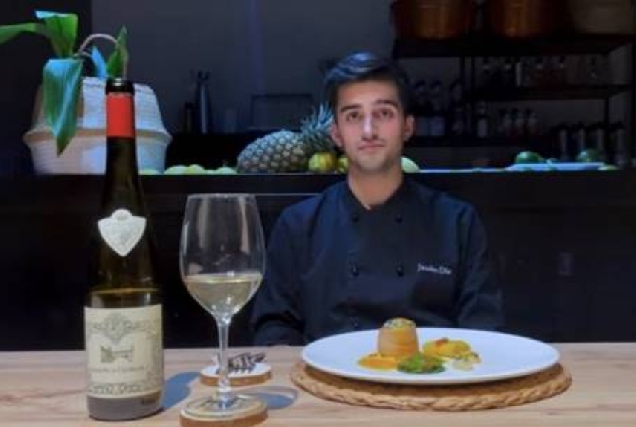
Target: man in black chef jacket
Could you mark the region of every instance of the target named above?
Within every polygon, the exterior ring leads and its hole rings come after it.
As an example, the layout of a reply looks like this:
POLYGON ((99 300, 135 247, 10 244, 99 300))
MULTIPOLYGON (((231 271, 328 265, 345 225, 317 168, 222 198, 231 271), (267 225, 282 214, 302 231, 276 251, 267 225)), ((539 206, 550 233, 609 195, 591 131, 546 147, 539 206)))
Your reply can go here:
POLYGON ((334 114, 331 137, 350 159, 347 180, 332 186, 319 195, 287 208, 280 216, 270 236, 266 272, 263 283, 256 296, 252 320, 256 345, 303 345, 324 336, 351 331, 378 328, 387 320, 394 317, 408 317, 420 327, 426 326, 498 329, 502 324, 502 312, 499 287, 489 261, 485 230, 475 210, 468 204, 418 183, 403 174, 401 164, 403 145, 413 135, 414 119, 409 110, 408 80, 396 64, 368 53, 357 53, 343 59, 326 75, 324 96, 334 114))

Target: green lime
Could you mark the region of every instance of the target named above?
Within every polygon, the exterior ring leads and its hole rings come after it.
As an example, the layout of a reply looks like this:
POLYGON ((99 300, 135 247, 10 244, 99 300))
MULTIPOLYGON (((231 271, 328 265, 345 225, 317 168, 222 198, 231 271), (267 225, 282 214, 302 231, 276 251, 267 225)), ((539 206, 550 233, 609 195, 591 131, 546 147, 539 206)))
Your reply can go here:
POLYGON ((174 165, 169 167, 164 171, 165 176, 166 175, 180 175, 185 173, 186 167, 187 166, 181 165, 174 165))
POLYGON ((420 172, 420 168, 418 164, 410 158, 403 156, 401 159, 401 164, 402 170, 406 173, 415 173, 420 172))
POLYGON ((603 164, 597 169, 600 171, 614 171, 618 170, 618 167, 612 164, 603 164))
POLYGON ((234 168, 227 166, 222 166, 218 168, 213 171, 217 174, 222 174, 226 175, 237 174, 237 170, 234 168))
POLYGON ((532 151, 522 151, 517 154, 514 161, 515 164, 539 163, 543 163, 544 161, 543 157, 537 153, 532 151))
POLYGON ((598 150, 594 149, 586 149, 581 151, 580 151, 576 158, 577 163, 578 162, 598 162, 602 161, 602 157, 598 150))

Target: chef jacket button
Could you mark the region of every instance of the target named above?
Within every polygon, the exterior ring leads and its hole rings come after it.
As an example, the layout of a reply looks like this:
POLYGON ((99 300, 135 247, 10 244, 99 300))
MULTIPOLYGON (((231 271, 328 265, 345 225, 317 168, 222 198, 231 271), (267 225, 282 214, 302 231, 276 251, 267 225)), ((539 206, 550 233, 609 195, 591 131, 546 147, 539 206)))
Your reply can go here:
POLYGON ((357 265, 356 264, 352 264, 350 268, 350 271, 351 275, 355 277, 359 275, 359 269, 357 265))
POLYGON ((402 223, 403 219, 403 218, 401 214, 397 214, 395 217, 395 221, 398 223, 402 223))
POLYGON ((360 220, 360 216, 359 213, 356 212, 352 214, 351 217, 352 222, 356 223, 360 220))
POLYGON ((401 277, 404 276, 404 268, 401 264, 396 267, 396 271, 397 275, 401 277))
POLYGON ((351 326, 352 326, 354 330, 356 330, 360 328, 360 324, 357 320, 352 318, 351 321, 351 326))

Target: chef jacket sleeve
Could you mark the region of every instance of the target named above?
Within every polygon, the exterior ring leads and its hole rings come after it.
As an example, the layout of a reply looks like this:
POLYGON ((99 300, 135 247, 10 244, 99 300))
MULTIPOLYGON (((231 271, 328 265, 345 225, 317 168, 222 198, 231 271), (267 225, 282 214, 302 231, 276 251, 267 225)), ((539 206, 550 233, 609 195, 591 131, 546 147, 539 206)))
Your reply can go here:
POLYGON ((501 297, 501 292, 497 278, 492 266, 485 229, 479 217, 473 208, 469 208, 464 213, 461 220, 462 234, 461 263, 458 294, 455 310, 455 317, 458 327, 489 330, 497 330, 502 328, 504 322, 501 297))
POLYGON ((285 211, 279 218, 272 230, 268 245, 267 262, 263 282, 255 297, 252 315, 252 324, 254 331, 254 345, 303 345, 303 327, 298 286, 299 268, 297 261, 298 250, 294 246, 298 242, 291 226, 291 216, 285 211))

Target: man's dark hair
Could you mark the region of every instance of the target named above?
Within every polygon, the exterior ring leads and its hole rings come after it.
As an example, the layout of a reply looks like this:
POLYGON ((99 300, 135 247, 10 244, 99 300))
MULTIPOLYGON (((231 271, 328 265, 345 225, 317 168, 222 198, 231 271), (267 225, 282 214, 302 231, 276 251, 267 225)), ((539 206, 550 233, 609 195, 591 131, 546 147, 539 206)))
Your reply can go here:
POLYGON ((365 52, 359 52, 346 57, 338 62, 327 74, 325 78, 324 85, 323 98, 335 116, 336 114, 339 88, 349 83, 371 81, 382 81, 391 82, 396 85, 400 102, 406 114, 410 114, 410 86, 408 77, 399 65, 390 59, 377 56, 371 53, 365 52))

